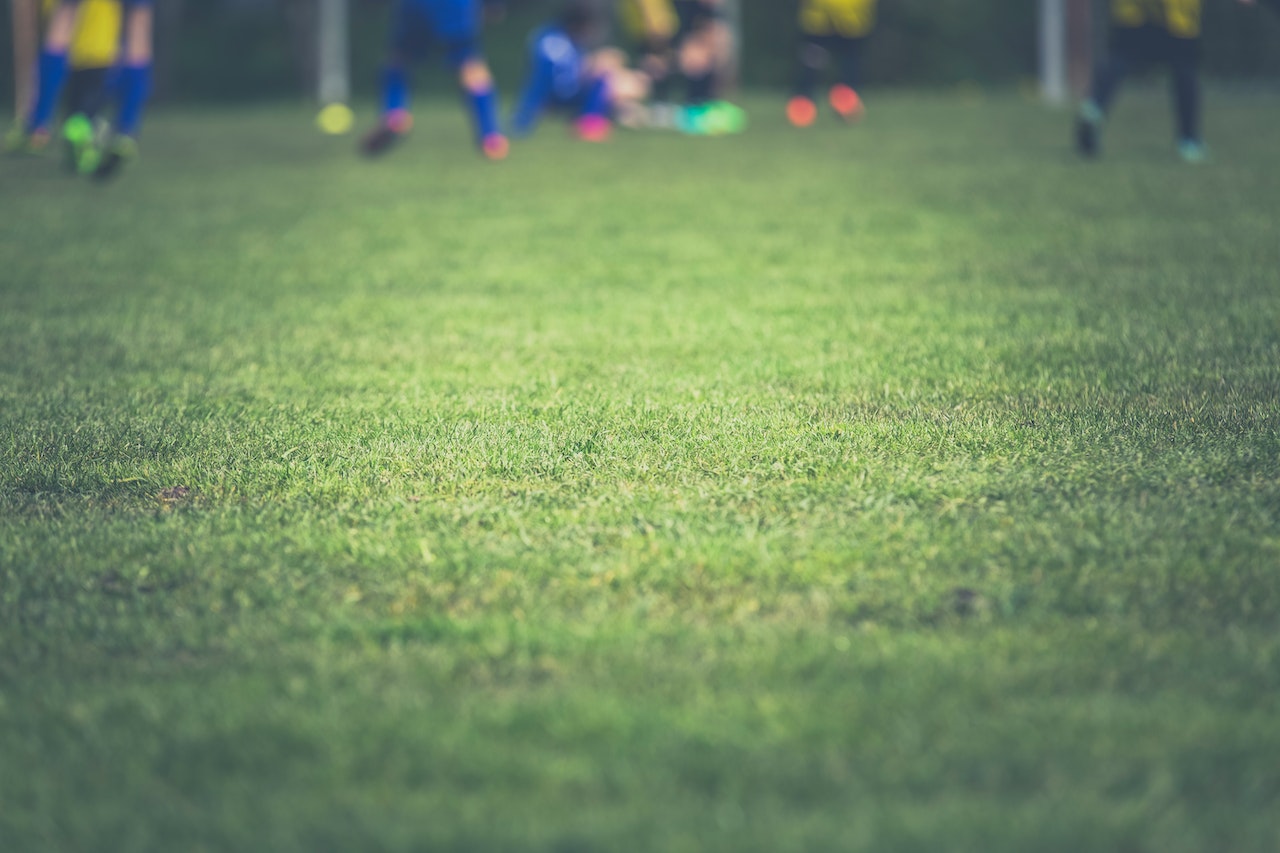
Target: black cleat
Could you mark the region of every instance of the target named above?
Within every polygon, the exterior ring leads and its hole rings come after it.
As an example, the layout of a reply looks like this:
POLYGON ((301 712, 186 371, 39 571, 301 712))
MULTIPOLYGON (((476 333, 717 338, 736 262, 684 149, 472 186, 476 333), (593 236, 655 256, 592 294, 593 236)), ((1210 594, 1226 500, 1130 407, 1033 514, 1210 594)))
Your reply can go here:
POLYGON ((1089 159, 1096 159, 1099 154, 1099 148, 1098 129, 1096 124, 1080 117, 1076 122, 1075 135, 1075 143, 1077 152, 1083 157, 1089 159))
POLYGON ((412 126, 412 118, 406 110, 393 110, 386 114, 378 125, 362 138, 359 145, 360 153, 369 158, 378 157, 388 152, 406 137, 412 126))
POLYGON ((118 135, 113 138, 107 146, 102 150, 100 159, 91 173, 92 180, 104 182, 116 176, 121 169, 138 158, 138 144, 134 138, 123 135, 118 135))

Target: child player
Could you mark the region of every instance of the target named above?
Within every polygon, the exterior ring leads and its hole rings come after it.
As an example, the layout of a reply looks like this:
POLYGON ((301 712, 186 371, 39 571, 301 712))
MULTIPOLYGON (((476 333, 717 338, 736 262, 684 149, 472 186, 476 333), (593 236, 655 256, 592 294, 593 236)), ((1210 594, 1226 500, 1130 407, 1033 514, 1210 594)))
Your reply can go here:
MULTIPOLYGON (((1176 119, 1177 153, 1187 163, 1202 163, 1208 156, 1201 136, 1198 70, 1201 29, 1201 0, 1111 0, 1111 26, 1109 51, 1105 60, 1095 71, 1090 97, 1081 105, 1076 122, 1076 146, 1081 155, 1092 158, 1099 154, 1101 129, 1120 85, 1128 74, 1156 61, 1170 67, 1176 119)), ((1239 0, 1242 4, 1251 5, 1255 0, 1239 0)))
MULTIPOLYGON (((153 13, 152 0, 118 0, 123 12, 121 48, 113 90, 119 100, 119 112, 112 136, 105 143, 93 162, 92 174, 98 178, 110 177, 124 164, 137 158, 138 147, 136 140, 150 88, 151 76, 153 13)), ((9 142, 9 147, 39 150, 47 146, 59 97, 68 79, 71 48, 77 33, 77 22, 82 0, 58 0, 51 17, 39 61, 37 97, 30 113, 9 142)))
POLYGON ((594 0, 568 0, 559 17, 553 22, 534 32, 530 40, 529 68, 524 86, 510 121, 512 135, 523 136, 531 134, 544 112, 555 111, 566 113, 573 118, 577 135, 587 141, 603 141, 609 137, 614 109, 633 104, 646 94, 649 82, 644 75, 626 68, 620 52, 611 49, 589 50, 603 33, 607 20, 594 0))
POLYGON ((820 75, 832 56, 836 59, 838 74, 837 83, 828 91, 828 102, 837 115, 846 121, 852 121, 860 117, 864 109, 859 92, 861 85, 860 68, 864 43, 875 24, 876 0, 801 0, 799 12, 800 45, 797 76, 793 94, 787 104, 786 116, 795 127, 809 127, 816 119, 818 110, 814 98, 820 75))
POLYGON ((361 140, 361 151, 369 157, 383 154, 405 137, 413 125, 409 109, 409 76, 411 65, 423 59, 432 46, 443 47, 446 60, 455 73, 473 120, 479 149, 490 160, 504 160, 508 151, 508 141, 498 128, 497 95, 493 78, 480 46, 480 33, 484 3, 480 0, 397 0, 392 12, 391 41, 388 61, 381 74, 382 114, 378 125, 361 140))
POLYGON ((655 101, 656 124, 663 124, 672 77, 679 75, 687 84, 684 108, 676 112, 674 124, 685 132, 696 134, 715 134, 737 132, 745 125, 745 115, 740 108, 717 98, 724 73, 731 61, 733 36, 724 19, 722 0, 626 0, 623 6, 623 19, 641 42, 641 68, 651 76, 655 101))
MULTIPOLYGON (((116 66, 121 30, 121 10, 117 0, 83 0, 75 34, 69 50, 69 71, 65 87, 64 106, 67 117, 62 127, 69 167, 83 173, 93 173, 100 160, 100 153, 95 144, 95 121, 111 97, 116 81, 116 66)), ((46 0, 46 7, 51 12, 56 6, 56 0, 46 0)))

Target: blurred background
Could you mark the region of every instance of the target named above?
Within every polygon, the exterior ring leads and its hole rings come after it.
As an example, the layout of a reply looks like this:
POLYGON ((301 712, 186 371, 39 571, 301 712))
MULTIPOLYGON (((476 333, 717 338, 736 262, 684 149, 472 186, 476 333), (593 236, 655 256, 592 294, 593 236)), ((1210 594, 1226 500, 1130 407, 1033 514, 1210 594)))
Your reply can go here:
MULTIPOLYGON (((157 5, 156 97, 163 102, 209 102, 312 98, 316 92, 318 0, 161 0, 157 5)), ((866 76, 873 86, 1016 86, 1029 84, 1037 77, 1037 0, 882 0, 875 37, 870 40, 866 76)), ((1260 9, 1244 10, 1229 0, 1205 0, 1205 72, 1207 77, 1244 83, 1280 79, 1280 17, 1260 9)), ((791 0, 741 0, 741 85, 751 88, 781 88, 789 84, 795 46, 795 2, 791 0)), ((390 0, 350 0, 351 77, 356 99, 372 97, 390 0)), ((485 40, 498 80, 512 81, 520 75, 524 40, 531 28, 556 10, 558 0, 510 0, 507 19, 489 28, 485 40)), ((7 14, 0 17, 0 98, 11 99, 13 73, 11 23, 7 14)), ((1105 38, 1105 0, 1093 0, 1094 40, 1105 38)))

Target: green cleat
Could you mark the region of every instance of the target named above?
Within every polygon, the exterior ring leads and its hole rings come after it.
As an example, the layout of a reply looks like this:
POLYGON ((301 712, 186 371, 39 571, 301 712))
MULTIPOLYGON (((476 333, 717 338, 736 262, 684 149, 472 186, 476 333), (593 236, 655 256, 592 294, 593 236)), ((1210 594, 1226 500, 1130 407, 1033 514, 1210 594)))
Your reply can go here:
POLYGON ((105 181, 115 176, 121 168, 137 159, 139 151, 137 142, 134 138, 124 135, 116 135, 103 147, 99 161, 91 173, 92 178, 97 181, 105 181))
POLYGON ((85 174, 91 173, 96 167, 99 158, 95 143, 93 122, 83 114, 78 113, 69 117, 63 125, 62 134, 65 145, 65 163, 69 171, 85 174))
POLYGON ((39 154, 49 145, 49 132, 44 128, 28 131, 21 125, 16 125, 6 133, 3 143, 3 152, 12 155, 19 155, 39 154))
POLYGON ((740 133, 746 126, 746 114, 741 108, 726 101, 716 101, 708 103, 684 107, 678 114, 676 125, 681 132, 692 135, 722 135, 740 133))
POLYGON ((704 125, 708 133, 715 135, 737 134, 743 131, 746 125, 746 113, 742 108, 727 101, 715 101, 710 104, 703 118, 704 125))

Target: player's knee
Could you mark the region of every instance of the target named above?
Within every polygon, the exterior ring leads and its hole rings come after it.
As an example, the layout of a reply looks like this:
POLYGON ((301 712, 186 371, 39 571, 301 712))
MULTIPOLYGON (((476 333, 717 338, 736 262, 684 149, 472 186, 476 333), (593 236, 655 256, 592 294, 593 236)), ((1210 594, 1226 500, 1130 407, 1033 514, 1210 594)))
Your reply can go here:
POLYGON ((124 43, 124 57, 126 65, 136 66, 150 63, 152 59, 153 10, 149 3, 139 3, 130 8, 126 22, 126 33, 124 43))
POLYGON ((711 72, 714 62, 714 56, 708 45, 692 40, 685 44, 681 51, 679 64, 683 74, 690 76, 697 76, 711 72))
POLYGON ((47 27, 44 43, 47 48, 55 52, 64 52, 68 50, 74 36, 77 17, 78 3, 62 3, 56 10, 47 27))
POLYGON ((463 89, 472 94, 478 94, 488 91, 493 88, 493 78, 487 63, 480 59, 469 59, 462 64, 459 70, 459 80, 463 89))

